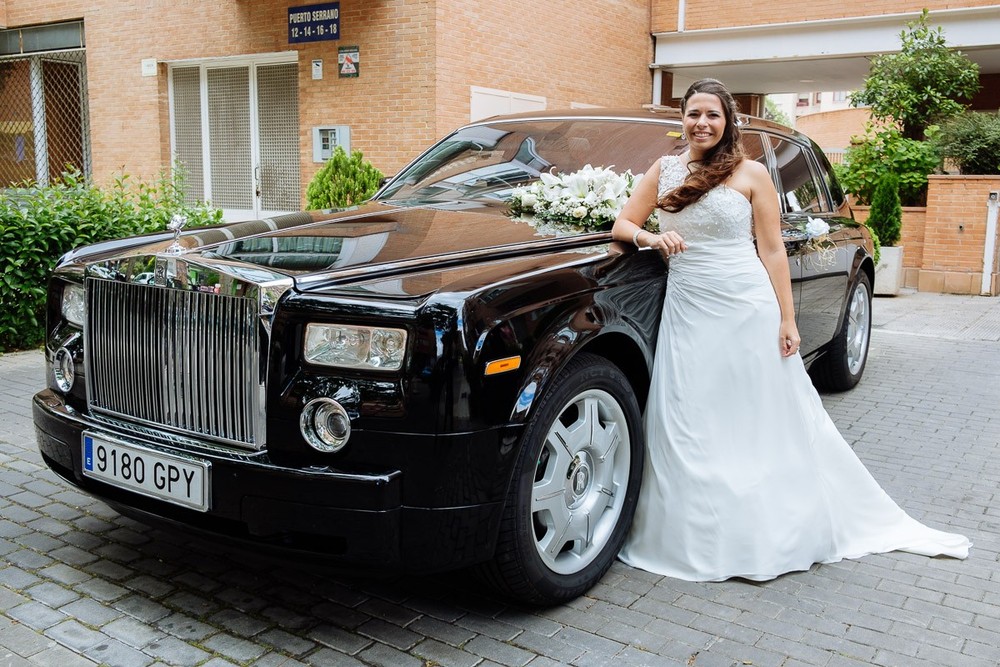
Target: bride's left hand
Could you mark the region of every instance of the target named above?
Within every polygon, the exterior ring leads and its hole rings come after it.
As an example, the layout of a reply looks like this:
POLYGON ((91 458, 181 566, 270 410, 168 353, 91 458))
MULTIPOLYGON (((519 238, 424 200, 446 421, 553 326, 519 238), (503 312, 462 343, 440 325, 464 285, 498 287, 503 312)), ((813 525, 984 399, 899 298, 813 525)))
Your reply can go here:
POLYGON ((779 332, 779 350, 782 357, 789 357, 799 352, 800 338, 797 327, 794 322, 782 323, 779 332))

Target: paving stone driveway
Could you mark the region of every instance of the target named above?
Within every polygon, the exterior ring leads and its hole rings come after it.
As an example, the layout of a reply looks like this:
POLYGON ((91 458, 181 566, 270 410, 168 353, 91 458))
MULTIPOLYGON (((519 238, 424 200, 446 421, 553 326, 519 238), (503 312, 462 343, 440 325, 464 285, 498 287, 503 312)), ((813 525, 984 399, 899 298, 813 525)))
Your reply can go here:
POLYGON ((1000 663, 1000 498, 1000 299, 905 293, 897 298, 876 300, 872 351, 864 382, 850 393, 822 397, 837 424, 884 488, 912 515, 934 526, 968 534, 976 544, 967 562, 895 553, 819 567, 762 584, 742 582, 695 584, 658 577, 617 564, 588 595, 564 606, 543 610, 521 609, 496 600, 460 575, 419 578, 355 579, 314 566, 268 560, 138 524, 68 487, 46 469, 36 452, 30 418, 30 396, 42 386, 42 358, 37 351, 0 357, 0 667, 118 665, 127 667, 352 665, 421 666, 678 665, 688 667, 897 665, 903 667, 994 667, 1000 663))

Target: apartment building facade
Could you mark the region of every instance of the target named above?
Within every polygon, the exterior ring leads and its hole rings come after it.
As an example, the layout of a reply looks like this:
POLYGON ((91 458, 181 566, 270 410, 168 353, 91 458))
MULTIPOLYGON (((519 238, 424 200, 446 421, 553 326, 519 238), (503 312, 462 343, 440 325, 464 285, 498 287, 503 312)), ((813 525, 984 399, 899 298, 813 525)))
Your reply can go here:
MULTIPOLYGON (((811 3, 806 17, 800 2, 777 0, 760 6, 730 0, 559 0, 486 3, 463 0, 399 0, 316 2, 161 0, 0 0, 0 188, 29 179, 45 183, 70 164, 104 183, 124 173, 147 180, 176 164, 184 168, 189 196, 209 200, 234 219, 300 208, 306 186, 334 145, 360 151, 385 173, 394 173, 426 145, 468 120, 510 111, 588 106, 611 107, 673 102, 690 82, 705 75, 725 80, 749 113, 761 113, 765 94, 856 89, 864 78, 869 55, 898 48, 898 35, 906 21, 919 16, 920 8, 898 0, 811 3)), ((924 2, 951 42, 981 59, 985 86, 1000 96, 1000 5, 978 0, 924 2)))
POLYGON ((0 176, 7 185, 27 177, 40 181, 54 178, 68 161, 105 182, 122 173, 149 180, 177 161, 184 166, 188 191, 224 209, 230 219, 301 208, 305 188, 333 145, 360 151, 385 173, 394 173, 431 142, 473 117, 511 111, 579 105, 636 106, 649 101, 649 7, 647 1, 562 0, 539 7, 533 2, 484 3, 449 0, 344 0, 309 4, 268 0, 151 0, 144 2, 104 0, 0 0, 0 176), (74 70, 71 82, 56 86, 53 62, 74 70))

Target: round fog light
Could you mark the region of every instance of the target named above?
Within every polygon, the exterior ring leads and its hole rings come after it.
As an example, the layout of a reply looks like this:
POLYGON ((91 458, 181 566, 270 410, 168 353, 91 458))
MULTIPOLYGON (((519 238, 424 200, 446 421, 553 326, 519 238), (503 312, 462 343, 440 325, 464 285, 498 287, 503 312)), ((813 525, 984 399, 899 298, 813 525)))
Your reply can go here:
POLYGON ((343 406, 333 399, 323 397, 314 399, 306 404, 300 417, 300 430, 307 443, 316 450, 326 453, 339 451, 345 446, 350 436, 351 428, 349 415, 343 406))
POLYGON ((75 378, 75 368, 72 355, 66 347, 62 347, 56 352, 53 363, 53 371, 55 383, 58 389, 64 393, 69 393, 74 384, 75 378))

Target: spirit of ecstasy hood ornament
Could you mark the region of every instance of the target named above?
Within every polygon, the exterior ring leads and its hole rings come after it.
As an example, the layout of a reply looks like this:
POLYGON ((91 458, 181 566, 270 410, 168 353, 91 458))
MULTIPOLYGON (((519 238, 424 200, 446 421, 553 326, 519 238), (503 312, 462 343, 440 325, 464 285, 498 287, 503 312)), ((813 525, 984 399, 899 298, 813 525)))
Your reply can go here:
POLYGON ((187 217, 182 214, 174 214, 171 219, 167 224, 167 229, 174 232, 173 241, 165 252, 169 254, 181 254, 185 252, 185 249, 179 242, 180 235, 183 228, 187 223, 187 217))

